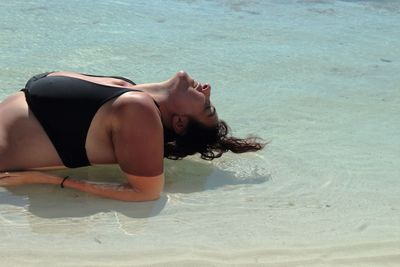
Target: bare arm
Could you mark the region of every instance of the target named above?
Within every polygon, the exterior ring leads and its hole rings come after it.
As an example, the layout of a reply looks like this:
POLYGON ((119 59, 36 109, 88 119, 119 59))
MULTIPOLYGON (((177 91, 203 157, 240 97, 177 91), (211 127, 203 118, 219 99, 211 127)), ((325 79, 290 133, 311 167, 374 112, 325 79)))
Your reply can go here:
POLYGON ((65 180, 64 186, 105 197, 127 201, 142 201, 158 199, 164 187, 163 156, 163 130, 161 120, 151 98, 141 95, 138 97, 128 97, 119 100, 116 104, 115 121, 112 134, 115 156, 129 183, 122 185, 96 184, 73 180, 65 180))
MULTIPOLYGON (((164 183, 164 174, 152 177, 130 177, 131 180, 134 179, 137 187, 132 187, 130 183, 124 184, 114 184, 96 183, 78 180, 71 178, 66 179, 63 184, 64 186, 88 193, 103 197, 124 201, 146 201, 158 199, 164 183)), ((63 178, 45 173, 33 171, 28 171, 24 172, 6 172, 0 174, 0 186, 9 187, 30 184, 50 184, 60 186, 63 180, 63 178)))
POLYGON ((103 197, 124 201, 147 201, 159 199, 162 188, 164 181, 164 174, 152 177, 135 177, 136 186, 132 188, 131 183, 121 184, 108 184, 92 183, 85 181, 80 181, 73 179, 68 178, 64 183, 64 186, 103 197), (145 186, 141 186, 138 184, 145 184, 145 186))

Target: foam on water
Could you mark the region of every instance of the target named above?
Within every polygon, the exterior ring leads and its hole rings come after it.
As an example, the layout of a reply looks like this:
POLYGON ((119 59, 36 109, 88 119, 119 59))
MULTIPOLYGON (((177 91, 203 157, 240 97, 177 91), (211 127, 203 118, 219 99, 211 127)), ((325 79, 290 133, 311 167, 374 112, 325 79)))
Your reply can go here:
MULTIPOLYGON (((166 251, 165 262, 188 248, 199 259, 205 258, 217 262, 229 262, 228 257, 202 254, 201 250, 254 251, 243 255, 253 264, 258 257, 260 263, 270 261, 258 255, 263 251, 278 262, 286 258, 279 253, 307 262, 307 256, 328 264, 349 256, 339 246, 348 247, 355 264, 363 263, 372 246, 379 263, 380 255, 399 256, 400 216, 398 205, 400 198, 400 116, 400 3, 396 1, 345 1, 323 0, 251 1, 126 1, 12 1, 0 4, 0 98, 20 89, 31 75, 48 70, 69 70, 87 73, 126 76, 139 83, 164 80, 182 68, 199 80, 213 85, 213 100, 220 116, 230 124, 234 134, 241 136, 252 133, 271 141, 267 149, 256 154, 230 155, 210 163, 193 158, 179 162, 166 162, 167 177, 165 194, 159 201, 146 203, 122 203, 97 198, 73 191, 46 186, 42 187, 29 186, 0 192, 0 219, 1 253, 25 250, 41 253, 53 247, 47 240, 51 237, 66 255, 78 255, 92 264, 101 255, 108 255, 136 251, 166 251), (315 251, 292 252, 293 247, 319 248, 315 251), (80 255, 82 248, 89 253, 80 255)), ((92 180, 123 182, 117 167, 73 170, 71 175, 92 180)))

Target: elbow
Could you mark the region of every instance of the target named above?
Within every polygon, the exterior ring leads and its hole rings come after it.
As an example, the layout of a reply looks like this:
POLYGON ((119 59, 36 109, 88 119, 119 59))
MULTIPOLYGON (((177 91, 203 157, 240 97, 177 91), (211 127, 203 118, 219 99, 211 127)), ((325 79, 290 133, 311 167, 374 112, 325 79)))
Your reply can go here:
POLYGON ((138 201, 154 201, 159 199, 161 195, 162 190, 154 189, 150 190, 144 190, 140 192, 141 199, 138 201))

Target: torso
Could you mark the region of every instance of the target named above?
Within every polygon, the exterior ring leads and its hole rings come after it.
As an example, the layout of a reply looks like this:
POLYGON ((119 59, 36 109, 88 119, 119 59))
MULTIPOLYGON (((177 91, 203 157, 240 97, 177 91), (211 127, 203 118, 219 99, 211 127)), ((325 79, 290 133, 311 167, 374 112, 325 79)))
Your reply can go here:
MULTIPOLYGON (((23 92, 18 92, 4 100, 0 105, 0 170, 17 170, 32 169, 54 167, 64 167, 60 158, 50 140, 40 124, 27 105, 23 92)), ((140 94, 140 92, 128 92, 120 96, 105 103, 96 113, 90 125, 86 141, 86 152, 89 160, 92 165, 101 164, 111 164, 116 163, 111 136, 114 104, 122 98, 126 97, 130 94, 140 94)), ((100 84, 116 87, 134 88, 134 86, 125 81, 113 78, 97 77, 91 77, 69 72, 55 72, 48 76, 68 76, 77 78, 100 84)))

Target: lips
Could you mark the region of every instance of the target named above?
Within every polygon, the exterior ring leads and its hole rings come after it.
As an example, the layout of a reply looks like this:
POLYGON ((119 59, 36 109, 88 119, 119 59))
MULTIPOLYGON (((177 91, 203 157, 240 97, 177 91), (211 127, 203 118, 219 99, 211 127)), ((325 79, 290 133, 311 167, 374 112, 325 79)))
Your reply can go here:
POLYGON ((207 83, 203 85, 202 88, 203 90, 207 90, 212 88, 211 87, 210 84, 207 83))
POLYGON ((199 83, 201 82, 195 81, 194 82, 195 86, 194 87, 195 90, 199 92, 203 92, 205 90, 211 90, 211 87, 209 83, 203 84, 199 83))

